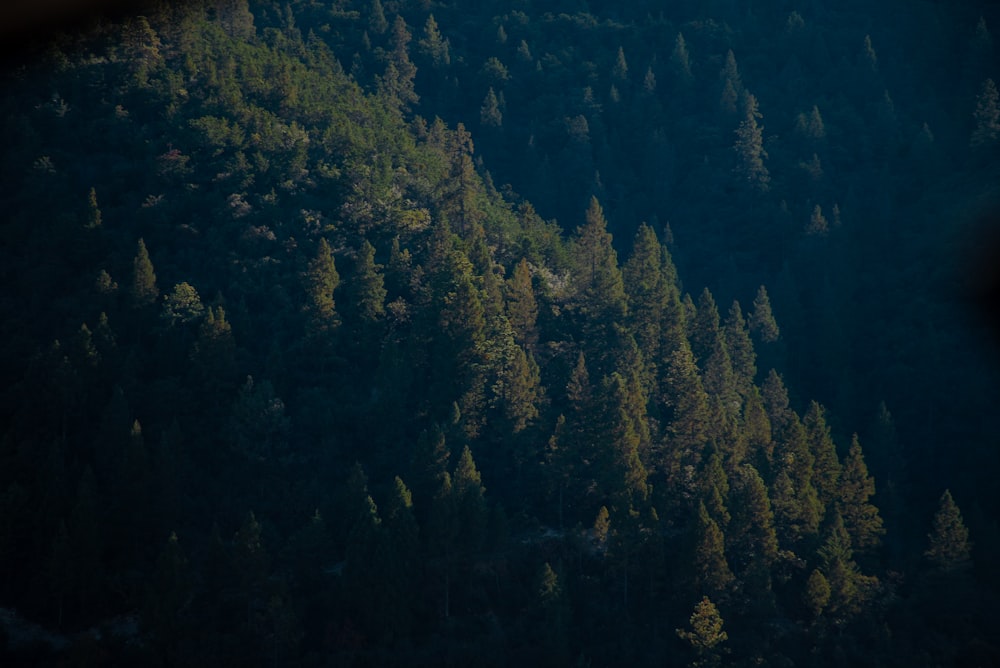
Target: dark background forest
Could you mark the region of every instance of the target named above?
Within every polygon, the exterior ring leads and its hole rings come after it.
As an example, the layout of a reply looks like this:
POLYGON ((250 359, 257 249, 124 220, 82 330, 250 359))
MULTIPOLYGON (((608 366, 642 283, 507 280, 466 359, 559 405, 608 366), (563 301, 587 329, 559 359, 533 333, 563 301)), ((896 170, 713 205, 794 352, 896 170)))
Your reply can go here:
POLYGON ((995 235, 991 214, 1000 202, 1000 7, 990 3, 817 0, 458 3, 429 0, 202 0, 96 13, 3 51, 0 212, 0 663, 17 666, 384 666, 388 665, 995 666, 1000 554, 995 235))

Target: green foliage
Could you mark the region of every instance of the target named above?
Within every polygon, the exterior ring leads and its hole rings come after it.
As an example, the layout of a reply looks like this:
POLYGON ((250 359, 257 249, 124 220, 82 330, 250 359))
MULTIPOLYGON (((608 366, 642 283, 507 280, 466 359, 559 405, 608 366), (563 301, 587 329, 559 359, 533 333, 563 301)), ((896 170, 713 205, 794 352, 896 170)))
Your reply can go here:
POLYGON ((303 280, 306 293, 305 309, 307 317, 307 334, 314 339, 327 336, 340 325, 340 317, 336 310, 334 294, 340 284, 340 280, 330 246, 325 238, 320 238, 315 256, 309 263, 303 275, 303 280))
POLYGON ((205 312, 205 308, 195 288, 185 281, 174 286, 170 294, 165 297, 161 311, 161 318, 172 326, 178 323, 186 324, 199 320, 205 312))
POLYGON ((690 643, 696 657, 691 666, 719 666, 722 662, 722 656, 727 653, 725 648, 720 646, 728 640, 728 635, 723 629, 723 620, 716 607, 708 597, 704 596, 700 602, 696 605, 689 621, 690 630, 677 628, 676 633, 682 639, 690 643))
POLYGON ((838 505, 846 527, 851 536, 852 543, 859 552, 869 551, 877 547, 885 531, 878 509, 870 501, 875 493, 875 482, 868 472, 856 433, 852 438, 851 445, 843 465, 838 487, 838 505))
POLYGON ((159 295, 159 290, 156 284, 156 275, 144 241, 140 238, 137 245, 137 252, 132 264, 132 278, 129 295, 133 304, 139 307, 148 306, 154 303, 159 295))
MULTIPOLYGON (((420 663, 646 664, 681 661, 657 631, 672 628, 690 596, 707 594, 722 605, 739 663, 822 662, 835 636, 843 662, 919 662, 936 618, 901 610, 899 601, 937 599, 906 571, 915 542, 907 535, 902 462, 938 462, 968 494, 970 476, 957 475, 964 454, 943 457, 927 433, 977 433, 955 402, 991 393, 964 378, 953 397, 938 397, 923 369, 969 365, 940 307, 922 297, 940 272, 921 271, 926 239, 954 248, 930 171, 946 169, 975 201, 966 161, 989 165, 990 91, 981 91, 973 118, 968 113, 992 45, 981 21, 964 72, 941 64, 962 95, 914 98, 905 81, 936 88, 914 63, 941 59, 933 39, 923 59, 903 52, 907 39, 885 40, 882 62, 831 93, 828 66, 857 51, 858 37, 837 34, 844 9, 829 8, 830 24, 765 4, 744 15, 718 3, 698 9, 633 5, 571 13, 434 3, 333 3, 228 1, 171 6, 59 42, 38 63, 5 78, 5 159, 8 288, 0 297, 6 406, 0 443, 0 601, 39 623, 71 633, 141 609, 141 641, 97 640, 104 662, 181 664, 420 663), (832 435, 866 414, 877 390, 901 409, 900 432, 864 438, 879 494, 855 441, 840 467, 832 435), (735 301, 722 322, 715 302, 763 281, 789 322, 781 337, 763 287, 746 317, 735 301), (883 591, 856 566, 853 554, 875 549, 883 532, 875 502, 897 507, 887 549, 860 562, 890 576, 883 591), (734 191, 725 137, 739 121, 735 158, 747 191, 734 191), (820 393, 835 411, 812 404, 802 421, 791 407, 785 378, 796 400, 820 393), (766 137, 744 77, 772 110, 775 131, 766 137), (170 289, 161 297, 145 241, 129 252, 139 235, 149 239, 170 289), (250 506, 255 509, 229 541, 202 516, 207 508, 232 530, 250 506), (564 236, 554 216, 569 228, 586 198, 591 202, 575 236, 564 236), (620 268, 614 238, 634 238, 628 261, 620 268), (931 347, 912 323, 937 322, 931 347), (674 257, 700 297, 684 296, 674 257), (765 367, 779 368, 757 387, 757 351, 765 367), (882 628, 896 640, 899 656, 888 658, 882 628), (972 133, 977 152, 954 140, 972 133)), ((725 644, 720 613, 705 598, 682 635, 701 666, 721 663, 725 644)), ((935 524, 927 556, 937 569, 958 570, 969 562, 968 535, 957 509, 935 524)), ((890 6, 856 11, 875 34, 890 6)), ((84 641, 73 635, 69 653, 39 660, 73 660, 84 641)), ((913 492, 932 476, 917 468, 913 492)), ((918 24, 929 12, 898 13, 918 24)))
POLYGON ((773 315, 768 294, 763 284, 759 288, 753 303, 753 308, 749 320, 749 327, 763 343, 772 343, 778 340, 780 331, 773 315))
POLYGON ((968 530, 965 525, 960 511, 949 490, 945 490, 940 499, 938 508, 932 520, 931 531, 928 535, 928 547, 924 554, 935 567, 945 572, 955 572, 968 567, 971 559, 971 547, 968 530))

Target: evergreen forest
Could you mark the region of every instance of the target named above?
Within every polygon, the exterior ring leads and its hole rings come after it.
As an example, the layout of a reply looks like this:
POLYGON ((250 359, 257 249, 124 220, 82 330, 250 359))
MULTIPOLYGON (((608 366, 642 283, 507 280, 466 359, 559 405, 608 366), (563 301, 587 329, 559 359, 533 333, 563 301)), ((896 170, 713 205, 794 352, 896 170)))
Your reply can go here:
POLYGON ((920 0, 551 0, 154 0, 64 26, 4 55, 0 75, 0 658, 2 666, 579 666, 818 667, 1000 666, 995 616, 1000 608, 1000 446, 996 426, 1000 394, 990 213, 1000 202, 1000 13, 997 3, 920 0))

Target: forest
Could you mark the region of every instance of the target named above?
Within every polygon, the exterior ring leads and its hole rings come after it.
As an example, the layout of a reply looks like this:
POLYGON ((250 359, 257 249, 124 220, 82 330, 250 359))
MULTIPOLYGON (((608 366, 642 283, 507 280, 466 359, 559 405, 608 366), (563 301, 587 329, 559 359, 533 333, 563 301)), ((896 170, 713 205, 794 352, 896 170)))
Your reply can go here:
POLYGON ((1000 661, 993 617, 1000 605, 1000 525, 996 293, 991 217, 1000 203, 1000 5, 989 2, 775 0, 474 2, 451 0, 152 0, 38 37, 0 62, 0 650, 2 666, 695 666, 699 667, 996 666, 1000 661))

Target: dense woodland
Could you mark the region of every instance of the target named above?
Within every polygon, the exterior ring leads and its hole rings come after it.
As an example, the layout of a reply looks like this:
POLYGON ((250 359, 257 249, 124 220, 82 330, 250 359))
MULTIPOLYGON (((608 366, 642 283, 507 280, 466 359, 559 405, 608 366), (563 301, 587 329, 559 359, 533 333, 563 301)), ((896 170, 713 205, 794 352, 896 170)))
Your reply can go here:
POLYGON ((0 663, 18 666, 505 666, 987 666, 1000 664, 993 620, 1000 602, 996 360, 979 321, 962 308, 977 279, 962 272, 977 215, 1000 197, 999 9, 990 3, 762 1, 444 3, 431 0, 202 0, 145 5, 142 15, 99 19, 18 54, 2 70, 0 205, 0 663))

